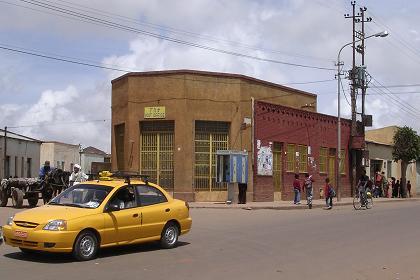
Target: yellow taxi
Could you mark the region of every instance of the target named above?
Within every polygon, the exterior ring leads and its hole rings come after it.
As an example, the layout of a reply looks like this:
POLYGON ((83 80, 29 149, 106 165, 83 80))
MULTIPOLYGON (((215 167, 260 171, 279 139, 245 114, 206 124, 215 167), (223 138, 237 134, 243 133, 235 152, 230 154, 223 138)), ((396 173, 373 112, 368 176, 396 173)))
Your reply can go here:
POLYGON ((190 231, 192 223, 189 213, 188 203, 180 200, 174 199, 163 189, 157 185, 141 179, 128 176, 124 178, 112 178, 110 173, 102 173, 102 177, 98 180, 84 182, 70 187, 50 201, 47 205, 27 210, 16 214, 8 219, 7 223, 2 229, 5 243, 14 247, 18 247, 25 253, 36 251, 63 252, 72 252, 75 258, 81 261, 94 259, 99 248, 153 241, 160 241, 162 248, 172 248, 176 246, 179 236, 190 231))

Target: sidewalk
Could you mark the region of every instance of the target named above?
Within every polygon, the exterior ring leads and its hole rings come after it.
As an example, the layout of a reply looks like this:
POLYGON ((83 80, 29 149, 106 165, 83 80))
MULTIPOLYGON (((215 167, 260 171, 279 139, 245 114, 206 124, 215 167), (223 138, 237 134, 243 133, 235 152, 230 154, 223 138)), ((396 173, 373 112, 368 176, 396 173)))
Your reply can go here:
MULTIPOLYGON (((300 205, 294 205, 292 201, 286 201, 264 202, 251 202, 244 204, 227 204, 223 202, 190 202, 189 204, 190 208, 194 208, 197 209, 201 208, 212 209, 236 209, 255 210, 262 209, 283 210, 304 209, 308 209, 308 206, 306 204, 306 200, 302 200, 300 205)), ((373 198, 373 205, 382 203, 403 202, 407 202, 420 201, 420 198, 405 198, 407 199, 399 198, 373 198)), ((334 207, 346 206, 353 205, 353 198, 342 198, 339 203, 335 197, 333 203, 334 207)), ((323 198, 318 200, 313 200, 313 208, 320 208, 325 207, 325 201, 323 198)))

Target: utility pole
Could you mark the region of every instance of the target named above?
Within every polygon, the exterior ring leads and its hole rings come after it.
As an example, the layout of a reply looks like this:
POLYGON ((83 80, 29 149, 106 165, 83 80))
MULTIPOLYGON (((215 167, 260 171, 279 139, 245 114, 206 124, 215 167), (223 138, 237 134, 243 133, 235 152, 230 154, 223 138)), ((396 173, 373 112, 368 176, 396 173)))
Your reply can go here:
POLYGON ((4 162, 3 171, 3 178, 6 179, 6 175, 7 168, 6 163, 7 165, 7 126, 5 126, 4 129, 4 145, 3 164, 4 162))
MULTIPOLYGON (((358 20, 361 24, 361 32, 357 32, 357 34, 362 41, 361 40, 361 45, 358 45, 356 49, 359 54, 360 52, 361 56, 361 66, 363 67, 363 71, 365 71, 365 30, 364 26, 366 22, 371 22, 373 18, 369 17, 365 18, 365 13, 368 9, 365 7, 361 7, 360 9, 361 21, 359 18, 358 20)), ((362 94, 362 117, 363 125, 365 125, 364 121, 365 117, 365 102, 367 85, 366 76, 367 75, 363 75, 362 78, 361 86, 362 94)))

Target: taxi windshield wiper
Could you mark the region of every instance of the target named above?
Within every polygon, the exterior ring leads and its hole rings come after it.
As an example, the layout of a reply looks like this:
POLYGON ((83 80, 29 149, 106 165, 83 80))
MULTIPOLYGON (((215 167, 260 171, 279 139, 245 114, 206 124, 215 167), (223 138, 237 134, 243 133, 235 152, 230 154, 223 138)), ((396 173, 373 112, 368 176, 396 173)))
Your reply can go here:
POLYGON ((89 208, 91 207, 87 207, 87 206, 75 203, 63 203, 59 205, 68 206, 82 208, 89 208))

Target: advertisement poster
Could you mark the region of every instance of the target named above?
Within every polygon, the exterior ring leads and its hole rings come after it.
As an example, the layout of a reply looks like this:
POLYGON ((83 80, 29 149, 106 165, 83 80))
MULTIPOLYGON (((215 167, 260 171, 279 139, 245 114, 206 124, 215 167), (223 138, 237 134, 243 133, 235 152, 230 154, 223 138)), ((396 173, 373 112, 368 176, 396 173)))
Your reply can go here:
POLYGON ((257 145, 258 152, 257 155, 257 175, 261 175, 272 176, 273 172, 273 155, 271 145, 269 146, 265 146, 257 145))

